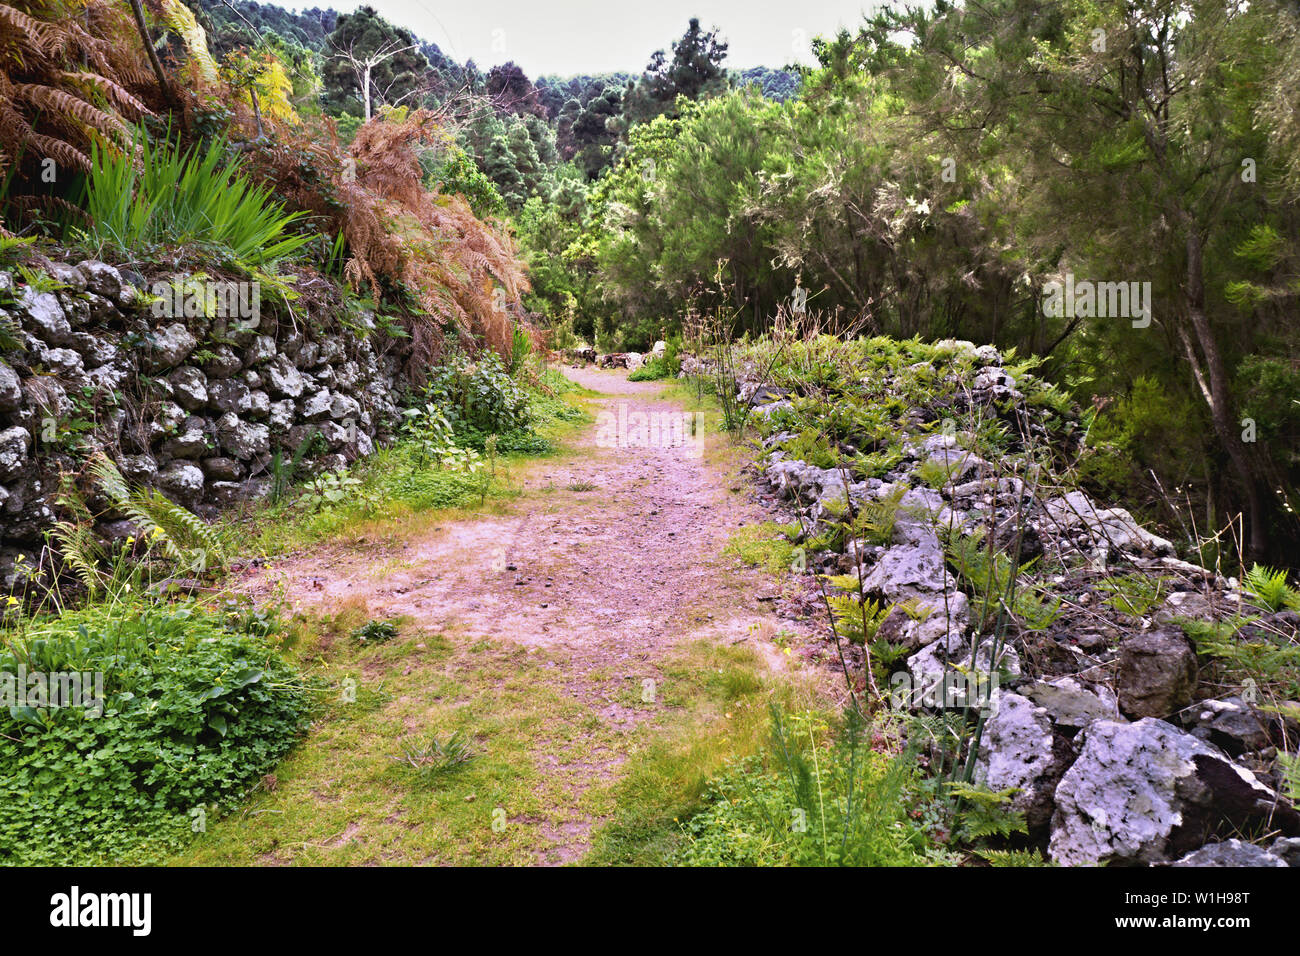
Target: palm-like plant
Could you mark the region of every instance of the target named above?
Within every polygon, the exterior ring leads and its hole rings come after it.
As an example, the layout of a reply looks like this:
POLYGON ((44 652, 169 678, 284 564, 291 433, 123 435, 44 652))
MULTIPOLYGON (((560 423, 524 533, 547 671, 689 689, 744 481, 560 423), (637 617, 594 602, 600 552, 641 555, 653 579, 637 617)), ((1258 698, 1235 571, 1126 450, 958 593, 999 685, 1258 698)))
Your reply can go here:
POLYGON ((237 163, 226 165, 224 140, 215 139, 203 150, 181 151, 167 144, 154 144, 140 131, 132 153, 111 152, 92 145, 93 162, 86 185, 85 205, 93 224, 84 233, 88 241, 134 252, 165 244, 180 246, 194 243, 223 252, 236 263, 255 267, 291 254, 313 238, 287 231, 303 214, 285 212, 281 204, 273 201, 270 186, 253 184, 237 163))

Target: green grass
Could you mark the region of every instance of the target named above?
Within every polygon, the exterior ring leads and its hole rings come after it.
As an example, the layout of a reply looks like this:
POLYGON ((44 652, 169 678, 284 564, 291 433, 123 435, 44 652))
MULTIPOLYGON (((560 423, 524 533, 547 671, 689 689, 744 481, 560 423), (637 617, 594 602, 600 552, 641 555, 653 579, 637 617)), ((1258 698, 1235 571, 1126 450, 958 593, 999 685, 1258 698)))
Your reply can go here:
POLYGON ((731 762, 757 753, 767 736, 769 705, 792 706, 807 705, 813 698, 803 687, 786 679, 772 677, 752 649, 698 642, 664 665, 664 685, 669 701, 683 709, 683 720, 636 751, 624 777, 613 790, 614 810, 610 820, 596 835, 591 852, 583 862, 589 865, 663 865, 670 862, 686 841, 683 823, 701 808, 711 780, 731 762))
POLYGON ((790 572, 796 556, 797 547, 786 535, 787 527, 774 522, 765 522, 761 524, 744 526, 735 532, 724 549, 724 554, 734 555, 747 565, 760 568, 775 576, 780 577, 790 572))
POLYGON ((790 695, 767 686, 762 662, 750 651, 701 643, 683 649, 663 666, 655 703, 642 702, 639 687, 629 686, 618 702, 643 718, 630 733, 603 717, 604 701, 582 701, 566 686, 564 654, 454 633, 426 634, 408 627, 399 639, 368 649, 337 638, 352 622, 325 620, 296 656, 316 680, 335 689, 307 739, 276 769, 274 789, 261 788, 243 808, 217 821, 171 863, 193 865, 525 864, 570 861, 559 853, 575 834, 589 834, 596 848, 587 862, 662 862, 682 836, 674 819, 693 809, 709 777, 730 759, 753 751, 762 737, 769 694, 790 695), (456 736, 473 754, 446 772, 422 775, 406 758, 411 749, 427 748, 431 735, 444 744, 456 736), (347 679, 356 681, 355 703, 343 702, 347 679))

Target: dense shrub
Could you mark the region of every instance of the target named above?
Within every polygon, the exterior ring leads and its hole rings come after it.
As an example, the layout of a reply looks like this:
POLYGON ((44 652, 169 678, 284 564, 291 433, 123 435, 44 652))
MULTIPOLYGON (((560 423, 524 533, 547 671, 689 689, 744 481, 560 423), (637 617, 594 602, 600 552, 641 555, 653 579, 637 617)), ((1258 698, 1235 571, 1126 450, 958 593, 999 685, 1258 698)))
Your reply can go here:
POLYGON ((233 805, 288 749, 307 721, 308 695, 301 679, 262 635, 267 625, 263 615, 227 615, 192 604, 138 604, 101 604, 34 621, 4 633, 0 647, 0 671, 16 673, 22 663, 29 672, 102 672, 103 680, 102 714, 82 707, 36 708, 17 706, 0 710, 0 764, 6 768, 0 786, 0 863, 38 865, 153 859, 189 838, 203 816, 233 805))
POLYGON ((1169 391, 1153 378, 1139 377, 1128 394, 1114 401, 1097 413, 1088 434, 1087 451, 1079 463, 1079 474, 1083 481, 1103 494, 1138 502, 1154 497, 1157 490, 1150 487, 1149 476, 1153 468, 1159 474, 1175 476, 1178 486, 1204 480, 1202 446, 1206 431, 1188 426, 1202 419, 1202 409, 1182 395, 1169 391))
POLYGON ((494 353, 486 351, 473 359, 461 352, 450 353, 443 364, 431 370, 426 393, 428 399, 441 407, 458 435, 467 437, 473 445, 480 445, 488 434, 502 435, 513 431, 526 429, 530 422, 529 399, 528 392, 510 376, 499 357, 494 353))
POLYGON ((678 353, 678 349, 675 343, 669 343, 667 349, 664 354, 652 357, 628 376, 629 381, 644 381, 675 378, 681 370, 681 363, 678 353))

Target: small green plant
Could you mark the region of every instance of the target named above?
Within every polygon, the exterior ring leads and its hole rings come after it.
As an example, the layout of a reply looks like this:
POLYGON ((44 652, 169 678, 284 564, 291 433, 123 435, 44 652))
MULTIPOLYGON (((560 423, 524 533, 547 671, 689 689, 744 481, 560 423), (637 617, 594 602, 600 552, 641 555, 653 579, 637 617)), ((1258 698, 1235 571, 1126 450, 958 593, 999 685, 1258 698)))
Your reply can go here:
POLYGON ((960 471, 964 464, 960 460, 946 463, 936 459, 928 459, 920 464, 917 470, 917 474, 925 484, 934 489, 941 490, 949 486, 954 475, 960 471))
POLYGON ((994 792, 984 785, 967 783, 962 781, 948 781, 949 793, 956 801, 956 824, 953 836, 960 842, 972 844, 990 837, 1004 837, 1027 831, 1023 814, 1010 808, 1011 801, 1017 791, 1013 788, 994 792))
POLYGON ((466 733, 457 730, 444 740, 436 734, 416 743, 404 742, 400 745, 401 755, 392 759, 410 766, 424 784, 433 784, 448 774, 463 768, 475 755, 466 733))
POLYGON ((345 468, 332 472, 324 472, 314 477, 306 487, 301 498, 312 510, 318 512, 329 506, 340 503, 360 489, 361 485, 360 480, 349 475, 345 468))
POLYGON ((1021 586, 1020 578, 1030 569, 1033 561, 1017 566, 1010 556, 995 547, 988 541, 984 528, 980 528, 966 536, 956 529, 949 533, 946 549, 949 562, 961 578, 970 594, 972 610, 979 614, 979 630, 983 631, 995 623, 1005 609, 1030 629, 1041 630, 1050 626, 1059 616, 1060 600, 1049 597, 1039 597, 1032 589, 1021 586))
POLYGON ((0 352, 6 353, 20 350, 23 346, 22 328, 18 321, 11 315, 5 313, 0 315, 0 352))
POLYGON ((1256 563, 1244 576, 1244 584, 1249 593, 1258 600, 1269 610, 1275 612, 1285 609, 1300 610, 1300 592, 1290 586, 1287 581, 1288 576, 1286 570, 1275 570, 1256 563))
POLYGON ((67 287, 64 283, 56 279, 43 269, 29 267, 25 265, 19 264, 14 268, 26 285, 35 293, 50 293, 59 291, 67 287))
POLYGON ((398 635, 398 629, 395 623, 385 620, 371 620, 354 631, 351 636, 356 642, 364 645, 384 643, 392 639, 398 635))
POLYGON ((296 476, 300 471, 303 462, 310 453, 323 439, 318 431, 313 430, 298 446, 293 455, 286 459, 282 448, 276 447, 270 463, 271 481, 269 500, 273 503, 278 503, 286 498, 293 485, 296 476))
POLYGON ((1300 803, 1300 754, 1292 754, 1281 751, 1278 755, 1278 763, 1282 778, 1282 790, 1287 799, 1293 803, 1300 803))
POLYGON ((839 456, 831 446, 823 430, 818 427, 809 427, 803 429, 794 436, 782 442, 781 447, 792 459, 804 461, 818 468, 831 468, 837 465, 839 456))
POLYGON ((534 347, 532 338, 526 328, 519 324, 515 324, 512 329, 511 352, 507 365, 507 371, 513 375, 519 373, 534 353, 534 347))
POLYGON ((907 750, 888 754, 872 748, 872 731, 850 710, 829 741, 831 728, 816 714, 802 713, 789 716, 773 706, 771 743, 767 762, 752 758, 735 763, 708 784, 704 809, 681 826, 686 840, 676 860, 687 865, 723 865, 870 866, 917 865, 929 862, 931 847, 923 824, 911 811, 917 773, 915 755, 907 750))
POLYGON ((886 545, 891 542, 897 522, 902 499, 907 489, 898 487, 888 495, 878 500, 869 502, 862 506, 852 525, 851 532, 871 544, 886 545))
POLYGON ((984 860, 992 867, 1044 867, 1052 865, 1046 862, 1038 850, 1031 850, 981 849, 975 851, 978 856, 984 860))
POLYGON ((197 516, 167 498, 156 489, 131 489, 111 459, 99 452, 91 460, 88 470, 99 494, 135 525, 137 532, 114 550, 93 535, 94 518, 82 494, 69 483, 65 483, 59 502, 71 513, 49 531, 66 569, 75 574, 92 598, 102 593, 138 591, 151 582, 157 564, 166 572, 203 573, 225 566, 225 552, 215 532, 197 516))
POLYGON ((1163 600, 1165 583, 1164 579, 1137 573, 1120 576, 1114 576, 1104 579, 1097 584, 1098 589, 1112 594, 1105 603, 1123 613, 1136 616, 1141 616, 1146 614, 1163 600))
POLYGON ((1179 617, 1175 620, 1192 640, 1199 653, 1213 658, 1223 667, 1228 681, 1239 685, 1250 679, 1258 686, 1271 687, 1280 699, 1293 699, 1300 694, 1300 645, 1294 644, 1283 634, 1270 631, 1256 615, 1242 615, 1221 621, 1208 621, 1179 617), (1249 626, 1256 632, 1248 641, 1241 638, 1241 630, 1249 626))
POLYGON ((481 472, 479 476, 480 506, 484 504, 492 483, 496 475, 498 435, 492 434, 487 437, 484 444, 484 452, 488 460, 489 467, 481 472))
POLYGON ((860 581, 856 574, 829 576, 826 581, 836 591, 827 595, 827 602, 833 615, 837 633, 852 643, 863 645, 873 640, 880 625, 888 615, 890 607, 860 594, 860 581))
POLYGON ((852 470, 861 481, 885 474, 901 462, 904 456, 902 448, 896 445, 892 445, 884 449, 868 453, 860 453, 854 456, 852 462, 852 470))
POLYGON ((770 522, 751 524, 738 528, 724 547, 723 554, 735 556, 747 565, 762 568, 778 578, 788 574, 798 553, 780 526, 770 522))
POLYGON ((84 203, 91 224, 79 233, 79 239, 98 252, 107 247, 131 256, 165 247, 199 246, 222 254, 232 262, 248 268, 259 267, 295 253, 315 238, 310 234, 295 235, 290 231, 304 215, 285 211, 268 186, 257 185, 241 171, 240 162, 227 162, 225 141, 217 137, 204 148, 182 152, 170 144, 153 142, 143 130, 138 130, 133 150, 109 151, 92 142, 92 168, 85 181, 84 203))
POLYGON ((451 424, 442 407, 432 402, 426 402, 423 406, 404 410, 403 436, 412 446, 421 465, 430 464, 458 471, 473 472, 478 470, 482 463, 476 451, 458 444, 451 424))
POLYGON ((0 266, 6 266, 13 262, 21 252, 28 250, 36 242, 35 237, 22 237, 6 234, 0 234, 0 266))

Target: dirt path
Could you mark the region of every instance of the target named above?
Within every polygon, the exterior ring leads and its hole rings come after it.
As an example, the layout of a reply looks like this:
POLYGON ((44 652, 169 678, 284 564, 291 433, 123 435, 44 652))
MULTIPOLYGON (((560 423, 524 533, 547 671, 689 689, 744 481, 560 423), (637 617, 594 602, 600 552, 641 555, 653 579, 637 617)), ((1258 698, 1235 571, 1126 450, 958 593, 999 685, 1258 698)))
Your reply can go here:
MULTIPOLYGON (((572 442, 573 454, 531 465, 523 482, 524 494, 507 506, 507 514, 442 523, 408 539, 341 544, 282 561, 248 583, 255 594, 279 589, 295 608, 322 612, 361 601, 374 618, 408 617, 420 632, 456 634, 541 651, 566 694, 609 729, 624 733, 657 720, 656 711, 638 705, 664 681, 663 661, 682 645, 700 641, 754 648, 774 671, 786 668, 787 660, 770 638, 776 630, 797 631, 797 625, 777 617, 772 602, 781 585, 770 575, 746 568, 721 552, 738 527, 768 518, 745 491, 724 440, 681 428, 682 407, 661 398, 658 383, 630 383, 622 372, 564 369, 571 379, 602 394, 592 405, 599 419, 572 442), (665 426, 658 436, 641 424, 665 426)), ((543 826, 538 862, 569 862, 582 856, 597 820, 576 811, 567 826, 543 826)), ((585 788, 610 782, 627 756, 614 747, 571 777, 574 806, 585 788)), ((544 774, 563 771, 566 757, 539 745, 534 759, 544 774)))

